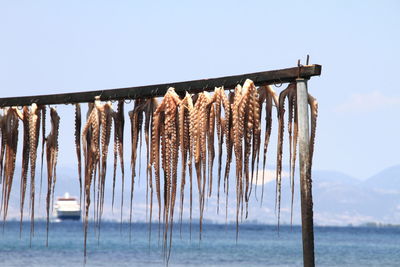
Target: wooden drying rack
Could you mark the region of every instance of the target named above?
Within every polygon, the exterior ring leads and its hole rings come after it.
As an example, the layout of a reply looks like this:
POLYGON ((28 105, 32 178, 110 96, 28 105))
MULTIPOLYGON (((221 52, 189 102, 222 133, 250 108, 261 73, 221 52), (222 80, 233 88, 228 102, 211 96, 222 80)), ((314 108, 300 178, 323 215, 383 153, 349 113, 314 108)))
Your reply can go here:
POLYGON ((311 175, 309 165, 309 121, 308 102, 307 81, 313 76, 319 76, 321 73, 322 66, 318 64, 301 66, 299 62, 297 67, 268 71, 215 78, 172 83, 110 89, 70 93, 15 97, 0 98, 0 107, 21 106, 26 106, 35 103, 39 105, 68 104, 75 103, 90 102, 94 101, 95 96, 100 96, 100 100, 105 101, 111 101, 123 99, 131 99, 155 97, 163 96, 167 91, 169 87, 173 87, 178 95, 184 95, 185 92, 196 93, 203 91, 212 91, 216 87, 222 86, 226 89, 233 89, 238 84, 242 84, 246 79, 250 79, 254 82, 256 86, 297 82, 297 101, 299 132, 298 136, 299 140, 300 185, 301 201, 302 229, 303 255, 304 266, 315 266, 314 247, 313 218, 313 206, 311 184, 311 175))
POLYGON ((169 87, 173 87, 178 94, 184 94, 186 91, 190 93, 197 93, 203 91, 210 91, 217 87, 224 86, 225 89, 233 89, 238 84, 242 84, 247 79, 251 79, 257 86, 269 84, 277 84, 293 82, 298 78, 302 78, 309 79, 313 76, 317 76, 321 74, 321 65, 310 65, 290 68, 230 76, 216 78, 196 80, 181 82, 161 84, 121 88, 69 93, 14 97, 0 98, 0 107, 13 106, 19 106, 30 105, 35 102, 38 105, 46 105, 90 102, 94 101, 95 96, 100 96, 100 100, 105 101, 111 100, 128 99, 145 98, 163 96, 169 87))

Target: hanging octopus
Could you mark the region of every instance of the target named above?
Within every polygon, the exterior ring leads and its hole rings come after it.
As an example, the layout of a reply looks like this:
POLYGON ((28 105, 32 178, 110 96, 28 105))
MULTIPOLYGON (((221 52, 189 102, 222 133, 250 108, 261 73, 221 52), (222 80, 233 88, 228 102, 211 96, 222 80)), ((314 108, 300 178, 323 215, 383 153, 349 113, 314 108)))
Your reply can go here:
MULTIPOLYGON (((133 206, 133 196, 136 180, 140 180, 142 135, 143 131, 147 153, 146 158, 146 221, 149 215, 149 243, 151 239, 154 186, 158 207, 159 240, 162 232, 164 258, 168 261, 171 254, 175 204, 179 193, 179 218, 181 230, 183 217, 185 191, 188 183, 190 192, 190 232, 192 223, 193 181, 192 167, 194 163, 199 203, 199 238, 202 238, 203 221, 206 202, 213 194, 213 185, 217 183, 217 212, 219 212, 221 177, 223 181, 223 188, 226 195, 225 210, 227 221, 230 165, 235 155, 236 223, 236 241, 238 238, 239 222, 248 217, 248 207, 255 179, 255 191, 258 183, 258 172, 262 141, 263 143, 263 170, 265 170, 267 152, 272 128, 273 106, 277 107, 278 127, 278 135, 276 177, 276 206, 279 227, 281 200, 282 160, 285 120, 288 119, 287 127, 289 143, 290 182, 291 188, 291 222, 293 217, 294 176, 298 142, 298 121, 296 83, 291 84, 277 96, 271 86, 262 86, 257 88, 251 80, 246 80, 243 86, 237 85, 233 93, 225 94, 224 88, 216 88, 212 94, 203 91, 193 96, 188 93, 181 99, 171 87, 167 92, 159 104, 156 99, 137 99, 132 110, 129 114, 131 125, 131 166, 130 225, 130 238, 133 206), (218 144, 218 160, 217 175, 213 174, 216 154, 214 143, 218 144), (261 132, 261 119, 263 115, 265 104, 265 134, 263 138, 261 132), (224 175, 222 168, 222 157, 225 142, 226 162, 224 175), (178 157, 181 158, 181 173, 178 181, 178 157)), ((2 185, 2 197, 0 207, 4 223, 6 220, 15 167, 18 137, 18 124, 21 119, 23 126, 22 164, 20 196, 20 234, 22 230, 22 222, 29 164, 30 164, 30 195, 31 241, 34 233, 35 191, 35 171, 40 130, 46 151, 47 170, 46 225, 46 247, 48 243, 49 216, 54 196, 58 150, 58 140, 60 119, 54 107, 50 109, 51 133, 45 138, 46 109, 42 106, 38 107, 34 102, 30 108, 26 106, 20 110, 14 107, 4 109, 0 119, 1 148, 0 153, 0 173, 2 185)), ((81 132, 81 112, 79 103, 75 107, 75 145, 78 162, 78 171, 80 187, 80 197, 84 204, 84 253, 86 261, 87 251, 86 247, 90 204, 94 202, 93 208, 95 227, 99 237, 104 204, 108 151, 113 123, 114 125, 114 165, 112 199, 113 206, 117 164, 119 158, 122 175, 121 220, 123 212, 124 172, 123 149, 124 114, 124 100, 119 100, 117 109, 115 113, 110 102, 100 103, 100 97, 96 97, 94 102, 89 105, 87 120, 81 132), (84 157, 81 163, 81 141, 84 157), (84 169, 83 176, 80 168, 84 169)), ((311 113, 310 150, 310 159, 308 173, 310 177, 315 138, 318 104, 314 97, 308 94, 308 103, 311 113)), ((262 184, 261 205, 263 200, 264 186, 264 171, 262 184)), ((311 177, 306 181, 311 184, 311 177)))
MULTIPOLYGON (((297 150, 298 130, 297 98, 296 84, 292 83, 284 90, 279 94, 278 119, 279 123, 278 130, 277 168, 277 177, 276 179, 277 183, 276 194, 277 196, 276 203, 278 210, 278 228, 279 226, 280 211, 281 189, 282 156, 284 128, 285 99, 288 98, 288 107, 289 111, 288 118, 289 150, 290 156, 289 158, 290 162, 290 172, 291 194, 291 223, 293 218, 294 181, 294 176, 297 150)), ((312 159, 314 148, 314 143, 316 127, 316 121, 318 109, 317 101, 309 93, 308 98, 308 102, 311 112, 311 121, 310 150, 310 155, 309 172, 311 172, 312 159)))
POLYGON ((112 210, 114 205, 114 193, 116 177, 117 161, 118 155, 120 159, 121 177, 121 185, 122 189, 121 196, 121 210, 120 219, 122 224, 123 209, 124 197, 124 169, 123 148, 124 126, 124 100, 119 100, 117 110, 113 115, 114 125, 114 166, 113 179, 112 202, 112 210))
POLYGON ((82 134, 82 142, 84 154, 85 165, 85 180, 84 184, 85 192, 84 190, 85 198, 85 207, 84 230, 84 256, 86 260, 86 256, 87 232, 88 226, 88 219, 90 203, 90 189, 94 174, 100 158, 100 148, 99 144, 100 128, 100 115, 97 106, 100 106, 100 98, 96 96, 95 105, 97 107, 92 107, 86 123, 83 129, 82 134))
POLYGON ((56 169, 58 154, 58 144, 59 128, 60 118, 55 108, 53 106, 50 110, 51 126, 51 130, 50 134, 46 137, 46 150, 47 172, 47 186, 46 209, 47 218, 46 229, 46 246, 48 246, 48 233, 49 229, 50 207, 50 203, 53 203, 54 197, 54 191, 56 180, 56 169))
MULTIPOLYGON (((274 104, 277 110, 278 109, 279 103, 278 97, 274 91, 271 86, 267 85, 259 88, 260 102, 260 106, 262 106, 262 102, 265 102, 265 134, 264 139, 263 160, 263 164, 262 183, 261 204, 262 206, 263 201, 264 191, 265 175, 265 171, 267 155, 268 147, 272 129, 272 109, 274 104)), ((261 118, 261 113, 260 116, 261 118)))
MULTIPOLYGON (((152 132, 151 133, 152 117, 153 113, 156 109, 158 105, 157 99, 153 98, 151 99, 147 99, 144 105, 143 109, 145 117, 144 129, 145 133, 145 138, 147 154, 146 157, 147 161, 146 170, 146 179, 147 183, 146 192, 146 210, 148 203, 148 189, 150 189, 150 200, 149 221, 149 243, 151 239, 152 212, 153 208, 152 206, 153 204, 153 183, 152 179, 151 160, 151 154, 150 139, 152 132)), ((146 214, 147 216, 147 211, 146 214)))
MULTIPOLYGON (((159 161, 159 150, 157 146, 160 144, 160 138, 162 138, 161 142, 162 152, 162 165, 164 172, 164 204, 163 221, 165 226, 163 236, 163 246, 166 252, 167 246, 168 232, 170 229, 170 244, 169 248, 171 248, 173 219, 177 187, 177 174, 178 152, 178 132, 177 134, 178 124, 177 118, 178 112, 178 106, 181 101, 179 97, 175 92, 173 88, 169 88, 161 103, 154 112, 153 117, 152 150, 152 155, 154 166, 158 201, 160 206, 160 184, 159 161), (163 116, 166 120, 160 120, 163 116)), ((159 205, 159 217, 161 209, 159 205)), ((169 255, 165 254, 168 259, 169 255)))
POLYGON ((41 123, 42 135, 41 160, 40 179, 39 199, 39 205, 40 207, 41 199, 43 173, 43 167, 44 157, 46 133, 46 106, 42 105, 40 109, 41 113, 41 123))
POLYGON ((129 115, 131 123, 131 168, 132 176, 131 174, 130 207, 130 214, 129 218, 130 226, 130 239, 131 237, 131 233, 132 211, 133 197, 135 180, 136 174, 136 167, 137 151, 139 140, 139 135, 142 129, 143 119, 143 115, 145 100, 137 99, 135 102, 134 109, 129 112, 129 115))
POLYGON ((226 96, 224 92, 224 90, 221 86, 221 88, 215 88, 214 92, 215 104, 215 111, 216 127, 218 142, 218 172, 217 195, 217 214, 219 214, 219 209, 220 189, 222 169, 222 153, 224 136, 225 132, 224 130, 226 123, 226 115, 225 113, 225 118, 222 117, 222 113, 223 99, 227 97, 226 96))
POLYGON ((76 104, 75 105, 75 130, 74 134, 75 138, 75 145, 78 163, 78 174, 80 190, 80 205, 82 202, 82 171, 81 152, 81 108, 79 103, 78 103, 76 104))
MULTIPOLYGON (((0 125, 1 141, 0 160, 0 183, 3 183, 3 177, 4 163, 5 145, 6 138, 5 129, 5 114, 4 115, 0 115, 0 125)), ((5 113, 7 109, 3 109, 1 110, 5 113)))
POLYGON ((36 169, 37 149, 39 140, 40 124, 40 109, 34 102, 31 106, 31 111, 29 117, 29 140, 30 146, 29 150, 30 156, 30 171, 31 175, 30 190, 30 204, 31 220, 31 224, 30 245, 34 232, 34 225, 35 203, 35 173, 36 169))
POLYGON ((2 133, 2 137, 4 141, 5 149, 5 157, 3 181, 2 196, 2 204, 1 208, 3 211, 3 227, 7 216, 10 196, 15 168, 16 155, 17 151, 18 139, 18 130, 19 120, 15 108, 10 108, 5 110, 3 121, 2 133))
POLYGON ((104 202, 105 186, 105 182, 107 167, 107 163, 108 149, 110 141, 111 132, 113 116, 113 111, 112 107, 111 102, 108 102, 103 105, 95 105, 100 114, 100 120, 101 134, 100 132, 101 150, 100 168, 99 179, 99 187, 98 194, 99 192, 98 203, 99 203, 98 216, 99 228, 103 211, 104 202))
POLYGON ((209 135, 208 127, 209 129, 210 104, 212 100, 207 92, 203 92, 197 95, 197 99, 195 103, 193 108, 190 113, 190 138, 192 150, 192 155, 194 160, 196 172, 199 197, 200 227, 199 236, 201 240, 202 232, 202 226, 203 216, 205 204, 206 174, 207 174, 206 165, 207 161, 206 157, 207 153, 207 138, 209 135))
POLYGON ((223 98, 222 99, 225 115, 226 116, 224 124, 224 130, 226 138, 226 149, 227 157, 224 178, 224 189, 226 194, 225 203, 225 218, 227 223, 228 208, 229 186, 229 181, 230 165, 232 161, 233 149, 234 132, 233 127, 233 115, 232 113, 234 101, 234 92, 230 92, 228 98, 226 98, 225 94, 222 94, 223 98))
POLYGON ((184 200, 184 193, 186 181, 186 164, 189 168, 190 200, 190 228, 191 230, 192 216, 192 166, 191 161, 190 130, 190 113, 193 108, 193 104, 192 97, 187 92, 185 96, 179 105, 179 140, 181 152, 181 164, 182 168, 181 173, 180 203, 180 233, 181 235, 182 227, 183 208, 184 200))
MULTIPOLYGON (((246 219, 248 215, 248 204, 250 196, 252 184, 253 184, 254 167, 257 155, 260 148, 260 137, 261 131, 260 114, 260 110, 259 95, 257 90, 253 82, 249 80, 247 80, 249 83, 249 87, 250 95, 248 113, 245 119, 247 119, 247 127, 245 127, 246 134, 245 141, 245 173, 246 189, 245 193, 246 211, 246 219), (250 158, 250 153, 252 153, 251 174, 249 170, 250 158)), ((245 82, 244 87, 247 86, 245 82)))
POLYGON ((251 140, 254 129, 254 125, 256 125, 256 131, 259 131, 259 122, 255 123, 256 115, 258 112, 257 106, 258 100, 257 101, 258 95, 254 83, 250 80, 246 80, 244 84, 243 89, 239 84, 235 89, 234 103, 232 108, 233 118, 233 140, 236 162, 236 190, 237 194, 236 213, 236 238, 238 238, 239 212, 240 210, 243 217, 243 199, 246 201, 246 210, 249 197, 248 195, 249 191, 250 178, 249 171, 249 160, 251 149, 251 140), (244 140, 244 160, 243 157, 243 138, 244 140))
POLYGON ((24 206, 26 189, 29 164, 29 151, 30 147, 29 138, 29 116, 30 114, 28 106, 24 106, 21 113, 17 108, 16 110, 17 114, 23 125, 23 136, 22 159, 21 173, 20 188, 20 238, 22 233, 22 225, 24 206))

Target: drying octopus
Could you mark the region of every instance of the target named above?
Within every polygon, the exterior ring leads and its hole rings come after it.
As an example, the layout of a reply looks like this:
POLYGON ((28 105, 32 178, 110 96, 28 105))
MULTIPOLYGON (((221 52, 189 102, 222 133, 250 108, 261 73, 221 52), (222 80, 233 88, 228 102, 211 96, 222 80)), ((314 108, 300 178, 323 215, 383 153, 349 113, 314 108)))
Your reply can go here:
MULTIPOLYGON (((166 253, 167 245, 168 233, 170 230, 170 244, 169 248, 171 247, 172 237, 172 231, 174 210, 177 188, 178 143, 178 106, 181 101, 179 97, 175 92, 173 88, 169 88, 161 103, 157 107, 153 114, 152 137, 152 164, 155 170, 156 190, 157 198, 159 206, 159 222, 161 215, 160 163, 160 152, 159 148, 161 143, 162 166, 164 173, 164 196, 163 221, 164 225, 163 236, 163 248, 166 253)), ((169 254, 165 254, 166 258, 169 254)))
POLYGON ((20 186, 20 237, 22 232, 22 224, 24 208, 25 196, 26 192, 27 180, 29 164, 30 147, 29 136, 29 116, 30 114, 28 106, 24 106, 21 113, 17 108, 18 116, 22 122, 23 126, 23 136, 22 159, 21 173, 20 186))
POLYGON ((2 120, 1 126, 2 130, 2 148, 4 146, 4 150, 2 149, 2 157, 1 162, 3 166, 3 153, 5 153, 4 164, 2 171, 3 171, 2 192, 2 202, 1 209, 3 212, 3 224, 7 217, 10 196, 15 168, 16 155, 17 151, 18 139, 18 130, 19 120, 16 112, 16 108, 9 108, 4 110, 4 117, 0 120, 2 120))
POLYGON ((74 130, 75 144, 76 152, 78 164, 78 175, 80 191, 80 205, 82 202, 82 172, 81 151, 81 108, 79 103, 78 103, 76 104, 75 105, 75 132, 74 130))
POLYGON ((121 176, 121 210, 120 219, 122 224, 123 209, 124 197, 124 180, 125 174, 124 170, 123 149, 124 125, 125 124, 124 117, 124 100, 118 100, 117 112, 113 112, 112 116, 114 123, 114 155, 113 174, 113 178, 112 201, 112 210, 114 205, 114 196, 117 166, 118 156, 120 160, 121 176))
POLYGON ((29 118, 29 144, 30 174, 31 179, 30 184, 30 206, 31 224, 30 245, 34 232, 34 224, 35 202, 35 172, 36 168, 37 150, 39 141, 40 125, 40 121, 41 115, 40 111, 42 107, 38 107, 34 102, 31 107, 29 118))
POLYGON ((199 196, 200 228, 199 235, 201 240, 202 230, 202 225, 205 203, 206 185, 207 171, 206 167, 207 159, 207 137, 209 137, 209 122, 210 104, 212 103, 212 99, 207 92, 202 92, 197 95, 197 98, 193 108, 191 109, 190 114, 190 142, 194 164, 195 165, 198 189, 199 196))
POLYGON ((46 138, 46 150, 47 172, 47 186, 46 209, 47 218, 46 229, 46 246, 48 246, 48 234, 49 226, 50 202, 53 207, 54 194, 54 190, 56 181, 56 169, 58 154, 58 144, 59 128, 60 118, 55 108, 53 106, 50 110, 51 126, 51 130, 50 134, 46 138))
MULTIPOLYGON (((278 105, 279 100, 275 92, 270 85, 259 87, 259 97, 260 107, 262 106, 265 101, 265 134, 264 138, 263 161, 263 170, 265 170, 266 164, 267 154, 272 128, 272 110, 274 105, 277 110, 279 103, 278 105)), ((261 205, 262 205, 264 193, 265 171, 263 171, 262 176, 262 186, 261 201, 261 205)), ((262 116, 262 108, 260 108, 260 114, 260 119, 262 116)), ((256 180, 258 177, 258 167, 257 172, 256 180)), ((255 183, 257 184, 257 179, 255 183)))
POLYGON ((39 199, 39 205, 40 207, 41 199, 42 186, 43 174, 43 167, 44 157, 46 138, 46 106, 42 105, 40 110, 41 114, 41 129, 42 133, 41 160, 40 179, 39 199))
POLYGON ((100 137, 100 116, 99 112, 97 108, 100 104, 100 100, 98 96, 95 101, 95 107, 90 108, 90 113, 87 120, 82 132, 82 142, 84 155, 85 165, 84 172, 85 176, 84 185, 85 210, 84 227, 84 255, 86 259, 86 247, 87 237, 88 219, 90 203, 91 203, 90 196, 90 189, 94 174, 100 158, 99 135, 100 137))
POLYGON ((191 158, 192 152, 190 144, 190 113, 193 108, 193 103, 192 98, 190 94, 186 93, 185 97, 184 97, 179 105, 179 139, 181 154, 181 164, 182 168, 181 173, 180 203, 180 234, 182 230, 183 207, 184 201, 184 193, 186 182, 186 165, 189 170, 190 197, 189 203, 190 209, 190 232, 191 234, 192 214, 192 205, 193 201, 192 196, 192 192, 193 188, 192 183, 193 179, 192 174, 192 165, 191 158))
MULTIPOLYGON (((276 181, 276 205, 279 228, 281 194, 282 162, 286 99, 287 109, 290 163, 291 209, 293 214, 294 175, 297 151, 298 123, 296 85, 292 83, 277 96, 271 86, 262 86, 257 88, 251 80, 246 80, 243 86, 239 85, 227 95, 223 88, 215 88, 214 93, 203 92, 193 95, 187 94, 180 99, 173 88, 169 89, 160 103, 154 98, 135 100, 133 110, 129 112, 131 127, 131 186, 129 222, 132 222, 133 196, 136 177, 140 176, 140 155, 143 130, 146 147, 146 216, 149 216, 149 241, 151 237, 154 186, 158 207, 159 239, 162 231, 164 256, 169 260, 172 244, 172 235, 176 197, 179 193, 179 220, 182 228, 185 188, 189 184, 190 230, 192 221, 193 186, 196 181, 199 200, 200 240, 206 200, 212 196, 214 184, 217 183, 217 213, 219 213, 221 179, 223 179, 223 189, 226 195, 225 207, 226 219, 228 211, 229 180, 230 166, 234 155, 236 171, 236 238, 238 238, 239 221, 248 216, 248 204, 256 178, 255 189, 259 179, 258 174, 260 156, 262 152, 262 167, 265 171, 267 152, 272 128, 273 106, 277 108, 278 126, 278 139, 276 181), (218 166, 216 183, 213 179, 214 163, 216 152, 214 146, 215 140, 218 145, 217 150, 218 166), (265 129, 262 143, 261 118, 265 117, 265 129), (226 161, 224 173, 222 159, 225 141, 226 161), (180 181, 178 182, 178 158, 181 159, 180 181), (195 181, 193 181, 193 164, 195 169, 195 181), (188 170, 189 182, 186 180, 188 170), (138 169, 136 163, 139 159, 138 169)), ((104 204, 108 149, 112 128, 114 124, 114 167, 113 174, 112 207, 114 203, 114 193, 118 156, 122 175, 121 216, 122 220, 124 181, 123 142, 124 122, 124 100, 119 100, 116 112, 112 107, 111 102, 101 103, 97 96, 95 101, 89 105, 87 120, 81 132, 81 111, 79 103, 75 105, 75 143, 78 162, 78 174, 85 214, 84 221, 84 254, 86 260, 86 250, 89 210, 91 202, 95 203, 93 208, 95 225, 99 230, 104 204), (83 163, 81 157, 81 148, 83 152, 83 163)), ((40 130, 42 128, 42 138, 46 145, 47 174, 48 182, 46 203, 47 221, 47 245, 48 243, 48 222, 51 203, 54 198, 54 190, 58 149, 59 116, 54 108, 50 108, 51 133, 44 139, 46 109, 33 103, 31 107, 25 106, 20 110, 14 107, 4 109, 0 119, 1 144, 0 157, 0 174, 3 182, 1 209, 4 221, 6 219, 15 165, 18 136, 18 122, 22 120, 23 130, 22 163, 20 197, 20 218, 22 222, 29 163, 31 180, 30 197, 31 239, 34 232, 35 182, 35 169, 40 130)), ((312 163, 318 106, 316 99, 309 94, 308 101, 311 113, 310 150, 309 172, 312 163)), ((264 172, 262 173, 262 182, 261 205, 263 200, 264 186, 264 172)))
MULTIPOLYGON (((133 202, 133 198, 134 188, 136 173, 136 169, 137 151, 139 140, 139 138, 141 142, 141 132, 144 124, 145 140, 147 153, 146 156, 147 163, 146 168, 146 215, 147 217, 148 195, 150 190, 149 233, 149 239, 150 241, 151 233, 152 207, 153 201, 153 187, 152 182, 151 161, 150 157, 151 153, 150 140, 152 129, 151 130, 152 116, 153 112, 157 109, 158 104, 156 99, 152 98, 153 99, 140 99, 136 100, 133 110, 129 112, 129 114, 131 125, 131 173, 132 171, 131 180, 130 205, 130 213, 129 217, 130 229, 130 233, 129 235, 131 240, 131 230, 133 202)), ((140 164, 139 169, 140 171, 140 164)))
POLYGON ((133 197, 135 180, 136 174, 136 168, 137 150, 139 142, 140 133, 142 128, 143 120, 143 108, 144 100, 139 99, 135 101, 134 109, 128 113, 130 118, 131 126, 131 161, 130 163, 131 171, 130 204, 130 214, 129 218, 130 226, 130 239, 131 237, 131 233, 132 211, 133 197))
POLYGON ((113 116, 114 112, 112 108, 111 102, 108 102, 103 105, 96 106, 100 113, 101 135, 100 133, 101 149, 101 156, 100 167, 99 180, 98 187, 99 185, 98 194, 99 194, 98 201, 98 220, 100 225, 102 213, 103 213, 104 200, 105 190, 105 182, 107 167, 107 163, 108 149, 109 145, 112 126, 113 116))
MULTIPOLYGON (((278 229, 279 227, 281 196, 282 151, 283 149, 284 124, 285 106, 285 100, 288 99, 288 124, 289 146, 290 183, 291 185, 291 223, 293 218, 294 181, 295 167, 297 150, 298 134, 297 95, 296 84, 292 82, 286 89, 281 92, 279 96, 278 115, 278 139, 277 158, 276 181, 276 206, 278 210, 278 229)), ((310 108, 311 122, 311 131, 309 139, 309 143, 310 159, 308 172, 311 172, 312 159, 314 148, 316 127, 316 123, 318 112, 318 104, 315 98, 308 93, 308 103, 310 108)))
POLYGON ((236 163, 236 238, 238 238, 239 212, 240 211, 243 218, 243 199, 246 204, 246 219, 247 217, 247 207, 250 195, 250 172, 249 168, 250 162, 250 156, 252 149, 254 154, 258 153, 259 147, 259 136, 261 131, 260 124, 260 113, 259 96, 254 83, 250 80, 246 80, 242 88, 239 84, 235 89, 234 103, 232 108, 233 122, 233 140, 236 163))

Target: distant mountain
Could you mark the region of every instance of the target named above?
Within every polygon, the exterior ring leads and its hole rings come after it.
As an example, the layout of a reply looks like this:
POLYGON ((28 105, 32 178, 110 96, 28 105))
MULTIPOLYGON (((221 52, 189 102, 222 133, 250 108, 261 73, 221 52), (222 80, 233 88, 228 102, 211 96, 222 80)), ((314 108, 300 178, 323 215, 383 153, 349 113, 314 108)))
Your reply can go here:
MULTIPOLYGON (((340 172, 328 170, 313 170, 313 192, 315 225, 358 225, 370 222, 400 224, 400 164, 384 170, 364 181, 352 177, 340 172)), ((264 198, 261 208, 262 172, 259 172, 257 189, 253 188, 249 209, 248 221, 262 223, 276 223, 275 200, 275 170, 267 170, 265 173, 264 198)), ((110 220, 119 220, 120 216, 121 188, 121 176, 119 170, 116 178, 114 211, 111 207, 112 197, 112 165, 109 163, 106 187, 104 214, 103 218, 110 220)), ((79 185, 76 168, 59 166, 57 173, 57 180, 55 196, 61 196, 66 192, 79 197, 79 185)), ((142 170, 140 179, 136 176, 133 204, 133 221, 146 221, 146 181, 145 172, 142 170)), ((214 184, 212 197, 206 200, 205 219, 211 221, 225 223, 225 195, 221 184, 220 199, 219 215, 217 215, 217 191, 216 184, 218 175, 214 174, 214 184)), ((291 192, 289 179, 288 168, 284 168, 282 186, 281 223, 290 223, 291 192)), ((10 203, 9 218, 19 218, 19 178, 20 168, 17 167, 10 203)), ((228 222, 234 222, 236 215, 235 178, 233 174, 234 170, 231 172, 228 208, 228 222)), ((125 181, 123 217, 125 221, 129 219, 130 193, 131 180, 130 171, 126 170, 125 181)), ((296 176, 293 220, 294 224, 300 224, 301 218, 300 214, 299 177, 296 176)), ((198 200, 197 183, 194 175, 193 183, 193 219, 198 218, 198 200)), ((41 208, 36 208, 38 217, 45 217, 44 206, 47 179, 44 172, 41 202, 41 208)), ((189 203, 189 179, 187 176, 186 183, 184 213, 184 219, 188 219, 189 203)), ((153 218, 158 218, 156 195, 154 191, 153 196, 153 218)), ((175 211, 179 214, 179 192, 178 192, 175 211)), ((38 171, 36 181, 40 182, 40 175, 38 171)), ((26 199, 25 204, 26 208, 30 200, 26 199)), ((37 195, 40 187, 37 183, 37 195)), ((148 201, 150 201, 150 192, 148 192, 148 201)), ((37 197, 36 204, 40 203, 37 197)), ((91 206, 91 214, 93 211, 93 206, 91 206)), ((256 184, 255 178, 252 183, 256 184)))
POLYGON ((400 191, 400 165, 396 165, 386 169, 371 177, 364 182, 364 185, 376 191, 380 191, 388 193, 399 193, 400 191))
POLYGON ((399 225, 400 221, 400 164, 384 170, 364 181, 362 181, 340 173, 328 171, 315 171, 313 177, 314 186, 313 191, 315 219, 317 223, 324 224, 342 225, 351 224, 362 224, 368 222, 395 223, 399 225))

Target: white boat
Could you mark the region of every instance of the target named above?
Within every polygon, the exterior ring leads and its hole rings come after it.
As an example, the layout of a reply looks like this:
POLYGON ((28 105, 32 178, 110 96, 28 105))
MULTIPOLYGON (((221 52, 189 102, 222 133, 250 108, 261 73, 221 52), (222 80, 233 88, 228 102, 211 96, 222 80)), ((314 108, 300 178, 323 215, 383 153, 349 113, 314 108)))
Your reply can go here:
POLYGON ((79 204, 76 198, 74 197, 70 197, 69 193, 65 193, 63 197, 58 197, 56 202, 54 206, 54 214, 57 219, 62 220, 80 220, 81 216, 81 209, 79 204))

